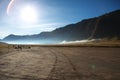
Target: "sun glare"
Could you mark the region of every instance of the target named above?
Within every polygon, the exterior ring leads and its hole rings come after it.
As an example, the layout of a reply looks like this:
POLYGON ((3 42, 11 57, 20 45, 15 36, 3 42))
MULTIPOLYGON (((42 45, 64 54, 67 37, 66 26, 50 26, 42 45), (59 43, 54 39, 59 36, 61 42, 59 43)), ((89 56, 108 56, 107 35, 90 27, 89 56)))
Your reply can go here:
POLYGON ((20 17, 23 22, 32 23, 37 21, 37 13, 36 9, 32 6, 28 5, 30 6, 27 6, 23 7, 20 11, 20 17))

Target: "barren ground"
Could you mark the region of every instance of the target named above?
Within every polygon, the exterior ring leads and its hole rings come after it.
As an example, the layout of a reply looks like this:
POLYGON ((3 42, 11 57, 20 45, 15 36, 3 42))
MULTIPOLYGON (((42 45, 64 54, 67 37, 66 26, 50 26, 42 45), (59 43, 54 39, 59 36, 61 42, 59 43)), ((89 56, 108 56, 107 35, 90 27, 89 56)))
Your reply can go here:
POLYGON ((0 52, 0 80, 120 80, 120 48, 115 48, 89 47, 30 47, 32 48, 28 49, 25 48, 21 50, 17 49, 6 50, 5 52, 0 52))

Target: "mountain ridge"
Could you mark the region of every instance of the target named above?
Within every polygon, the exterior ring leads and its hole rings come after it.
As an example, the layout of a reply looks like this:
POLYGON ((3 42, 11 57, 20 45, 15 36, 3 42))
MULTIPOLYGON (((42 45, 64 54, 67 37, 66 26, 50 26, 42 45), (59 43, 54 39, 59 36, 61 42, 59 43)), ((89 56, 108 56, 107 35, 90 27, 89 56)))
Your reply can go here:
POLYGON ((39 42, 44 41, 44 43, 57 43, 65 40, 66 41, 82 40, 87 39, 96 39, 107 38, 118 37, 119 40, 120 38, 120 10, 116 10, 116 11, 111 12, 97 17, 86 19, 83 20, 74 24, 69 24, 63 27, 58 28, 50 32, 41 32, 40 34, 28 35, 21 36, 15 35, 9 35, 2 40, 4 41, 19 41, 23 40, 30 41, 37 41, 39 42))

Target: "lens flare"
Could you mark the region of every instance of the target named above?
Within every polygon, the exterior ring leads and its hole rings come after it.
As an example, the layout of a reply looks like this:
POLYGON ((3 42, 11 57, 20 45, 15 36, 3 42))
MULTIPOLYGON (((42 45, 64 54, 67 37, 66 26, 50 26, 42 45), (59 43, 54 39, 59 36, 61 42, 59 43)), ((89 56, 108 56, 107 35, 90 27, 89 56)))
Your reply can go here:
POLYGON ((10 10, 13 5, 15 1, 16 0, 11 0, 9 4, 8 3, 7 11, 7 15, 9 15, 10 10))

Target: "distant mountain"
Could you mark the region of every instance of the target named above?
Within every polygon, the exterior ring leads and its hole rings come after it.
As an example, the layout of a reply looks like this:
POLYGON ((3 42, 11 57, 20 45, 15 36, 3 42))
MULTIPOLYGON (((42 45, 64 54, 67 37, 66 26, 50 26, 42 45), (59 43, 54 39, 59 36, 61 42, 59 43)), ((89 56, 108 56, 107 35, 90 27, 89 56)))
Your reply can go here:
POLYGON ((0 39, 0 42, 2 42, 2 39, 0 39))
POLYGON ((0 42, 0 45, 4 45, 8 43, 0 42))
POLYGON ((22 40, 28 41, 32 41, 46 43, 57 43, 65 40, 66 41, 82 40, 87 39, 94 39, 109 38, 118 37, 116 38, 120 39, 120 10, 116 10, 116 11, 108 13, 98 17, 87 19, 86 19, 74 24, 70 24, 60 28, 58 28, 50 32, 43 32, 39 34, 35 35, 28 35, 22 36, 14 35, 10 35, 4 38, 3 41, 24 41, 22 40))

